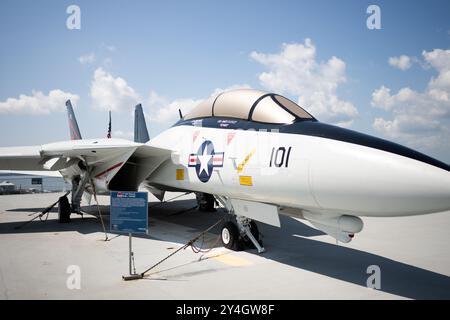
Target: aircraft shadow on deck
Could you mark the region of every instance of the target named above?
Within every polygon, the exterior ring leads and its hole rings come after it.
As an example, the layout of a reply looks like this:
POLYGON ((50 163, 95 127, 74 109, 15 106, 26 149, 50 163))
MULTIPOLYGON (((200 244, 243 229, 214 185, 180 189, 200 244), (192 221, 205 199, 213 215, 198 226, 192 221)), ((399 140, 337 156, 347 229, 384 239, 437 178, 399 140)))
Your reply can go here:
MULTIPOLYGON (((262 223, 258 223, 267 252, 262 255, 268 259, 364 287, 369 276, 366 272, 368 266, 373 265, 379 266, 381 270, 381 291, 408 298, 417 299, 450 299, 450 277, 431 271, 374 254, 340 245, 327 243, 307 238, 325 234, 291 217, 280 216, 282 228, 273 227, 262 223)), ((149 203, 149 215, 157 221, 149 224, 150 236, 143 235, 138 237, 167 241, 179 242, 180 237, 169 234, 164 234, 156 238, 151 235, 152 228, 157 228, 158 220, 168 222, 187 227, 193 230, 193 235, 199 233, 224 217, 225 213, 221 210, 213 213, 201 212, 189 209, 195 206, 195 200, 181 200, 159 205, 155 203, 149 203)), ((98 220, 91 216, 87 216, 83 219, 72 219, 71 223, 65 224, 59 224, 55 219, 54 213, 50 213, 50 219, 45 223, 36 220, 18 231, 14 228, 24 222, 14 222, 0 223, 0 234, 77 231, 83 234, 87 234, 101 231, 101 226, 98 220)), ((100 206, 107 226, 109 226, 109 206, 100 206)), ((8 212, 36 212, 40 208, 9 209, 8 212)), ((96 213, 96 206, 82 208, 86 211, 96 213)), ((221 228, 217 227, 210 231, 215 234, 219 234, 221 228)), ((247 250, 252 253, 256 250, 247 250)), ((300 291, 308 288, 299 288, 300 291)))

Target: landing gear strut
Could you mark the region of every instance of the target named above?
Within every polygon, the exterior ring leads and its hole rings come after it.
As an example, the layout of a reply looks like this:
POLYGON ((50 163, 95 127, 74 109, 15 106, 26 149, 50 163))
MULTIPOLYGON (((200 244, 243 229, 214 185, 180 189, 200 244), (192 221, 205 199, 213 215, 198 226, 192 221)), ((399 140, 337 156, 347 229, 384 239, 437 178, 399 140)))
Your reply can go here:
POLYGON ((222 243, 224 247, 235 251, 239 251, 248 248, 256 248, 260 254, 266 250, 263 247, 258 228, 255 222, 250 219, 243 217, 236 217, 236 223, 232 221, 227 222, 222 226, 221 233, 221 237, 222 243))
POLYGON ((59 198, 58 203, 58 222, 61 223, 68 223, 70 222, 71 206, 67 197, 68 196, 63 196, 59 198))
POLYGON ((215 195, 215 197, 229 213, 235 217, 236 223, 230 221, 224 224, 221 234, 222 244, 227 248, 234 250, 241 250, 246 247, 253 247, 257 249, 259 253, 263 253, 265 250, 260 239, 260 234, 256 223, 249 218, 241 215, 236 215, 235 211, 231 202, 226 197, 215 195))

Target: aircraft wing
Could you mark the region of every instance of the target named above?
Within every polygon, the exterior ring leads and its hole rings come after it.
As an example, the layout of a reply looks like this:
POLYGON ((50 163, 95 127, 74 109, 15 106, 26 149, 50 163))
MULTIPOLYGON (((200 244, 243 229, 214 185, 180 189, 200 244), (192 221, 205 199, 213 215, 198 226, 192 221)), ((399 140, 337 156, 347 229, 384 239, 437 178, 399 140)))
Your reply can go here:
POLYGON ((46 171, 38 170, 40 171, 28 170, 0 170, 0 175, 3 174, 17 174, 32 175, 50 177, 57 177, 61 178, 62 176, 60 172, 58 171, 46 171))
POLYGON ((37 171, 41 170, 45 170, 41 164, 42 158, 40 153, 41 149, 40 146, 30 146, 26 147, 6 147, 0 148, 0 169, 5 170, 33 170, 37 171))
POLYGON ((123 187, 125 191, 135 188, 163 162, 171 157, 171 150, 145 144, 119 139, 93 139, 91 140, 75 140, 53 143, 39 146, 23 147, 12 147, 0 148, 0 170, 40 171, 44 170, 59 171, 65 176, 75 175, 80 166, 80 161, 89 167, 90 176, 99 182, 100 189, 106 189, 112 181, 117 188, 123 187))

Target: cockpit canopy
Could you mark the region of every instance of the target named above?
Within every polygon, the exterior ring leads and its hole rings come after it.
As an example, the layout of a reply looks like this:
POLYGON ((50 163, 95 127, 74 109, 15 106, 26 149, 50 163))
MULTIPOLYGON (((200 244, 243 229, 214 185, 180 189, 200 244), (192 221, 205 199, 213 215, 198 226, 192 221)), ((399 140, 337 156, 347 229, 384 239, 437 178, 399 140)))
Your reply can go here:
POLYGON ((239 89, 228 91, 212 97, 202 102, 183 118, 186 120, 209 117, 220 117, 233 118, 266 123, 281 124, 287 124, 292 123, 297 120, 315 120, 315 118, 302 108, 290 100, 282 96, 253 89, 239 89))

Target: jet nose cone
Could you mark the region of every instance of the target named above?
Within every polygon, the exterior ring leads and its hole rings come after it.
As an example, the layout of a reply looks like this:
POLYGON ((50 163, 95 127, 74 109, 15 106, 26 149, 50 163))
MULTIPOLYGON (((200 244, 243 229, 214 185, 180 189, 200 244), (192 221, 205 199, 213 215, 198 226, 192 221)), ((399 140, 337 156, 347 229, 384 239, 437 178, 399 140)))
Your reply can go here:
POLYGON ((327 155, 324 155, 312 164, 311 177, 313 192, 318 203, 322 208, 331 210, 370 216, 396 216, 425 214, 450 210, 450 172, 446 170, 418 160, 372 148, 349 144, 328 144, 327 155), (331 155, 334 160, 331 166, 329 160, 331 155))
POLYGON ((373 210, 380 210, 381 215, 384 211, 388 215, 412 215, 425 214, 445 211, 450 210, 450 172, 430 165, 425 163, 400 156, 392 155, 390 161, 379 166, 375 171, 378 177, 370 176, 375 189, 372 194, 372 198, 377 200, 378 204, 374 205, 373 210))
POLYGON ((415 215, 450 210, 450 166, 445 163, 414 150, 392 142, 364 134, 315 121, 302 121, 286 127, 284 132, 316 137, 307 151, 311 160, 309 179, 310 189, 317 205, 323 209, 338 212, 376 216, 415 215))
POLYGON ((419 169, 415 177, 411 178, 408 189, 410 190, 411 194, 417 196, 412 201, 418 209, 422 208, 423 211, 433 212, 437 212, 450 210, 450 172, 437 168, 429 166, 428 168, 419 169))

